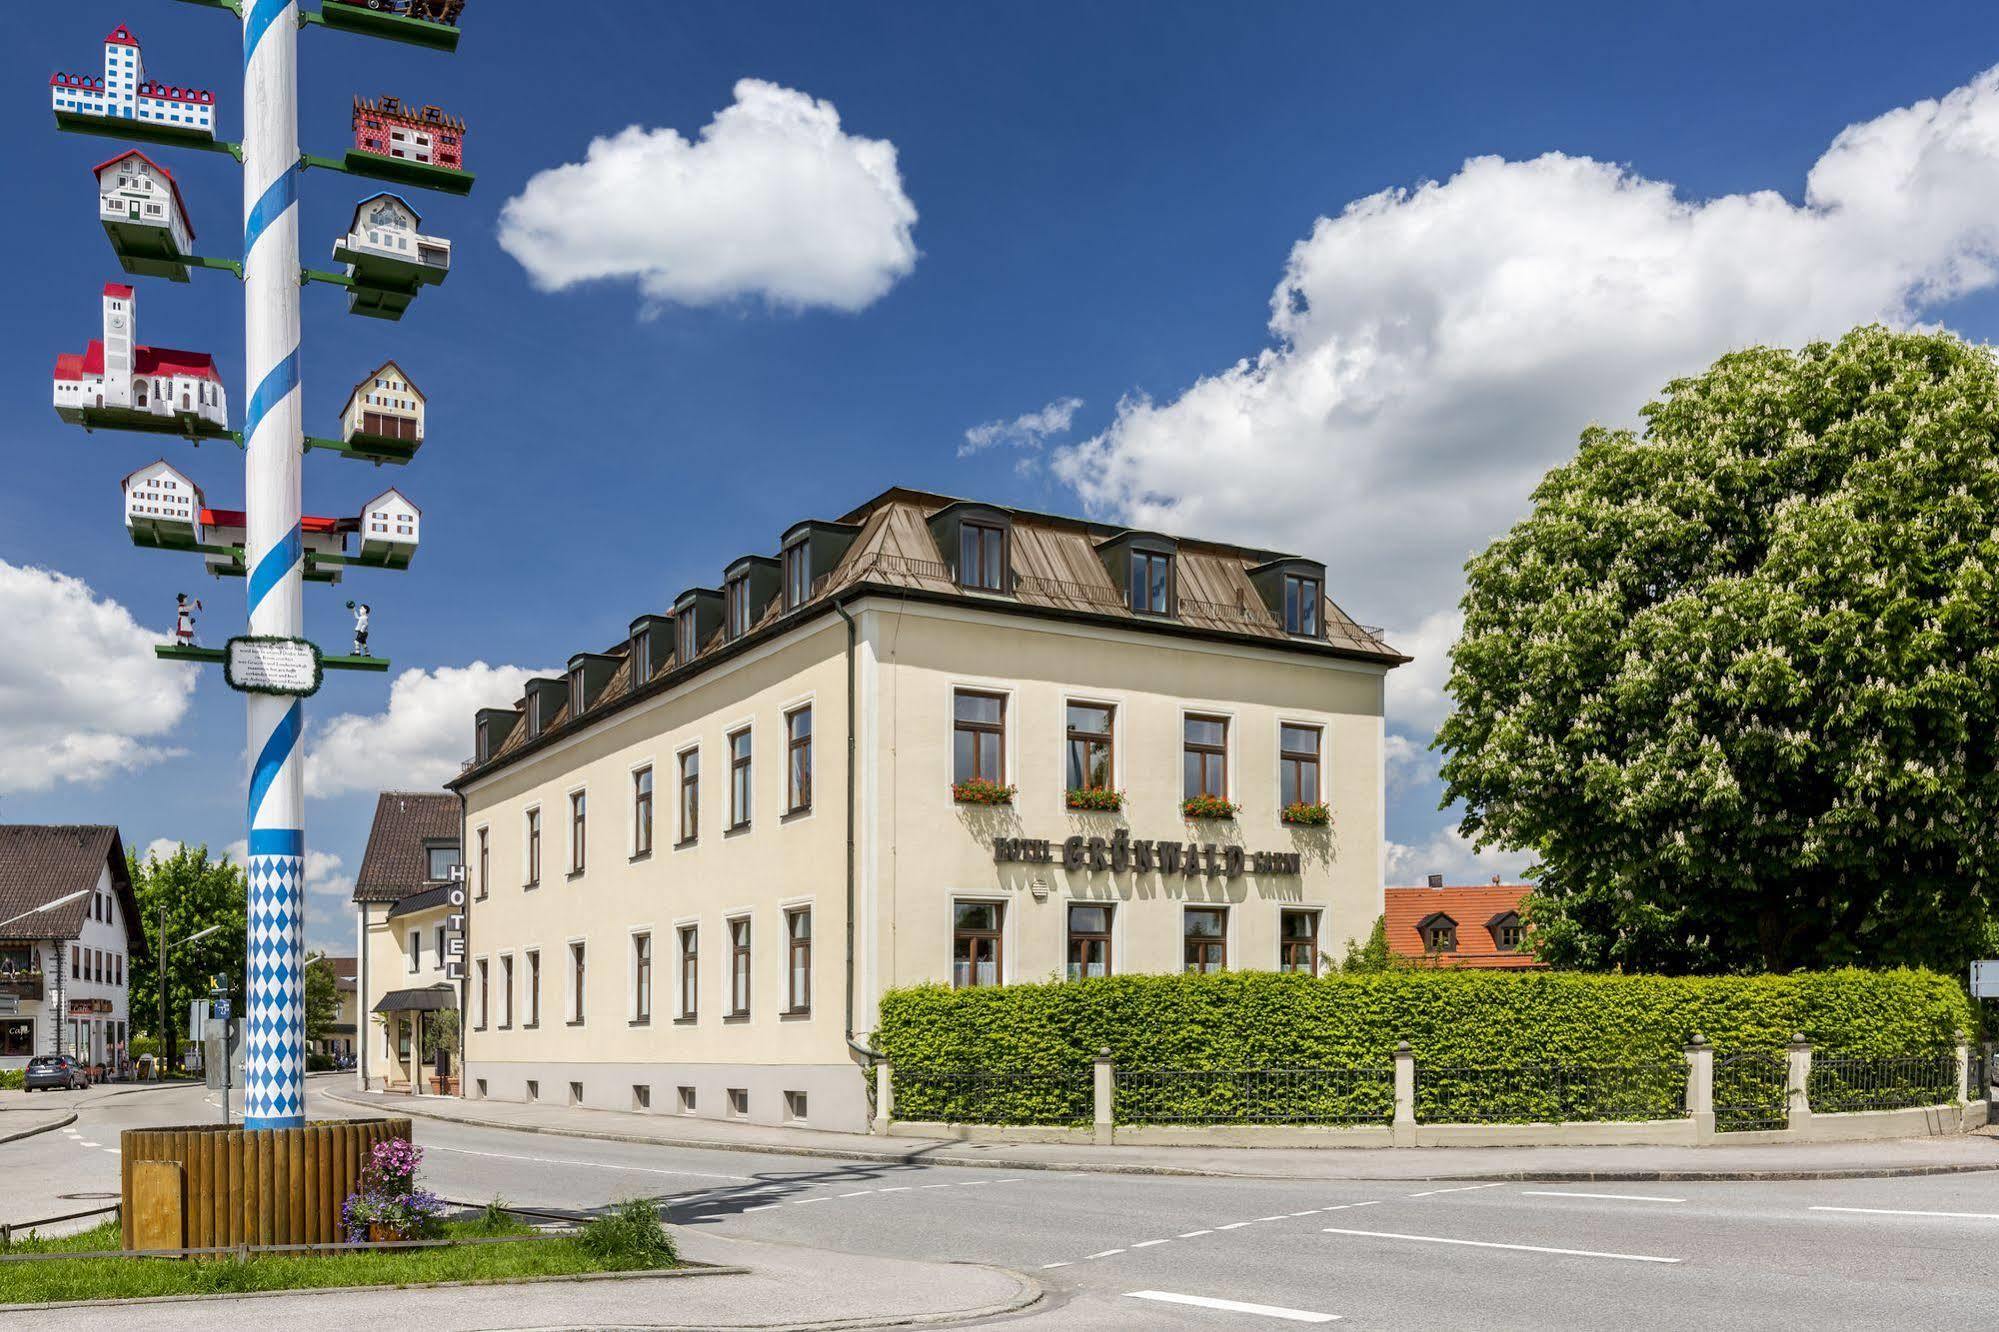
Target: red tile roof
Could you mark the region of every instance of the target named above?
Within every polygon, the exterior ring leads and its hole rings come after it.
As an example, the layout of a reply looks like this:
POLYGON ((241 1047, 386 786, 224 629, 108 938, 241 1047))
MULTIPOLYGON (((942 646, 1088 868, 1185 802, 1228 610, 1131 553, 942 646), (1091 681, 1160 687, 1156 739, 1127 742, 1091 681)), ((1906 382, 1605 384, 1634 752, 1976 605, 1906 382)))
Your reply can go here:
MULTIPOLYGON (((333 535, 358 529, 358 520, 351 518, 333 518, 309 515, 301 515, 301 531, 312 534, 333 535)), ((229 528, 247 528, 247 521, 245 511, 203 508, 201 512, 201 521, 204 527, 229 528)))
POLYGON ((1501 915, 1518 912, 1531 884, 1488 884, 1471 886, 1417 887, 1386 887, 1384 894, 1385 927, 1390 951, 1400 957, 1421 958, 1439 965, 1497 969, 1524 969, 1545 966, 1530 953, 1501 951, 1489 924, 1501 915), (1448 917, 1457 926, 1457 950, 1446 953, 1431 953, 1424 947, 1423 923, 1438 914, 1448 917))
MULTIPOLYGON (((138 345, 134 350, 134 374, 140 376, 189 376, 221 382, 221 377, 210 354, 138 345)), ((102 376, 104 372, 104 348, 101 340, 93 339, 82 354, 58 354, 53 378, 60 380, 79 380, 86 375, 102 376)))
POLYGON ((135 290, 132 286, 116 283, 107 283, 103 290, 103 296, 124 299, 134 298, 135 290))

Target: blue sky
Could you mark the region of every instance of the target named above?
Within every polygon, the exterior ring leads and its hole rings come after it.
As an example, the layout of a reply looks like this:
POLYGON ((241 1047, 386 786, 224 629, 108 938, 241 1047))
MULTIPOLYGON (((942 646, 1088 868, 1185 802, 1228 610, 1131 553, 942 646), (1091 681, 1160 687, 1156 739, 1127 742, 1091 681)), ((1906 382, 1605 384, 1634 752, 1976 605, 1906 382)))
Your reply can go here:
MULTIPOLYGON (((374 604, 376 650, 425 673, 397 695, 379 678, 335 677, 308 708, 308 747, 348 720, 307 822, 321 861, 313 941, 351 938, 334 902, 360 860, 373 789, 469 749, 468 666, 544 668, 595 646, 804 516, 832 516, 893 483, 1279 545, 1328 558, 1331 594, 1424 658, 1395 692, 1391 877, 1488 871, 1447 835, 1427 746, 1462 559, 1522 513, 1528 489, 1590 419, 1628 420, 1650 391, 1736 344, 1830 335, 1861 319, 1936 320, 1984 341, 1999 321, 1990 268, 1999 181, 1999 89, 1980 77, 1998 51, 1990 6, 1939 3, 1910 23, 1875 5, 1428 7, 1419 18, 1326 4, 834 5, 472 2, 455 58, 314 29, 302 34, 302 138, 308 151, 340 152, 353 93, 435 102, 467 120, 473 197, 415 199, 456 248, 453 276, 398 324, 350 318, 330 287, 305 292, 307 427, 328 434, 349 387, 384 358, 398 357, 430 396, 430 441, 415 466, 380 471, 317 455, 306 462, 306 511, 345 514, 391 482, 425 509, 424 545, 412 571, 307 591, 312 636, 342 644, 349 594, 374 604), (634 125, 634 161, 694 173, 676 198, 645 182, 607 206, 589 177, 528 182, 634 125), (1036 413, 1068 426, 966 452, 967 430, 1036 413), (501 209, 526 190, 536 228, 503 249, 501 209), (612 206, 634 239, 607 257, 590 210, 612 206), (621 269, 628 274, 551 289, 550 274, 621 269), (732 208, 759 222, 730 255, 732 208), (756 104, 812 123, 748 123, 756 104), (432 713, 458 719, 441 751, 432 713)), ((240 455, 65 428, 48 407, 48 366, 96 335, 98 287, 119 272, 92 214, 89 169, 106 144, 53 131, 46 75, 97 68, 102 34, 128 22, 154 77, 216 89, 225 133, 237 132, 237 39, 230 16, 157 0, 53 9, 0 50, 15 208, 0 212, 0 250, 13 260, 0 348, 9 484, 0 488, 0 578, 12 569, 0 728, 0 819, 119 823, 131 844, 241 838, 243 707, 216 676, 164 687, 117 608, 162 633, 179 589, 205 597, 211 643, 241 619, 240 589, 123 538, 116 480, 162 453, 226 506, 241 501, 240 455), (88 586, 28 584, 30 567, 88 586)), ((141 340, 217 353, 240 413, 241 315, 233 281, 142 284, 141 340)), ((228 158, 161 150, 186 187, 204 253, 233 253, 241 189, 228 158)), ((363 183, 314 172, 302 180, 307 263, 323 262, 363 183)))

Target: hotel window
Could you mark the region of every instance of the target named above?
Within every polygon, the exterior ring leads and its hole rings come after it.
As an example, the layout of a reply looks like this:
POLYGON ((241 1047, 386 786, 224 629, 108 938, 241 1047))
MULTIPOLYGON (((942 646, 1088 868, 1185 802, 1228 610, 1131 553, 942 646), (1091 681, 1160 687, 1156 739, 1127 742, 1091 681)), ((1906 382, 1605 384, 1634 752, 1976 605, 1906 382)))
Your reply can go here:
POLYGON ((1283 580, 1285 629, 1288 633, 1304 636, 1319 637, 1321 633, 1321 585, 1319 579, 1295 575, 1286 575, 1283 580))
POLYGON ((584 873, 586 865, 586 792, 578 791, 569 795, 570 814, 570 849, 571 867, 569 872, 573 875, 584 873))
POLYGON ((999 695, 959 690, 954 696, 954 783, 977 779, 998 783, 1004 780, 1004 737, 1005 699, 999 695))
POLYGON ((1003 904, 994 903, 960 902, 954 904, 953 985, 957 988, 1000 985, 1002 981, 1003 942, 1002 938, 1003 904))
POLYGON ((1280 809, 1301 803, 1310 805, 1320 803, 1320 756, 1321 734, 1320 728, 1285 724, 1280 727, 1280 809))
POLYGON ((539 1026, 541 1009, 541 973, 540 954, 538 950, 529 950, 525 953, 526 969, 526 986, 525 995, 526 1019, 523 1026, 534 1028, 539 1026))
POLYGON ((477 830, 478 868, 477 897, 483 899, 488 896, 489 872, 489 830, 483 827, 477 830))
POLYGON ((501 956, 501 986, 500 990, 501 1012, 499 1027, 504 1030, 513 1026, 514 983, 514 959, 511 954, 501 956))
POLYGON ((794 1014, 809 1013, 811 1006, 811 951, 812 915, 809 908, 799 908, 786 911, 787 1012, 794 1014))
POLYGON ((1190 799, 1199 796, 1227 797, 1227 744, 1228 722, 1225 718, 1190 716, 1184 720, 1183 796, 1190 799))
POLYGON ((525 819, 526 851, 525 860, 526 875, 523 885, 527 888, 538 887, 539 879, 541 842, 540 813, 538 808, 526 810, 525 819))
POLYGON ((633 664, 633 687, 643 684, 651 678, 652 670, 650 651, 651 646, 650 633, 642 632, 633 636, 631 647, 631 657, 633 664))
POLYGON ((688 925, 678 929, 679 962, 680 1016, 684 1020, 694 1020, 698 1014, 698 926, 688 925))
POLYGON ((438 845, 426 847, 426 868, 428 881, 443 882, 453 879, 453 871, 459 862, 459 851, 457 845, 438 845))
POLYGON ((1283 910, 1280 921, 1280 971, 1315 976, 1318 971, 1318 934, 1319 912, 1310 910, 1283 910))
POLYGON ((999 526, 965 521, 961 526, 958 577, 961 586, 981 590, 1005 591, 1005 530, 999 526))
POLYGON ((1168 553, 1133 549, 1130 556, 1130 607, 1136 612, 1164 615, 1171 614, 1173 606, 1172 588, 1173 556, 1168 553))
POLYGON ((812 801, 812 711, 809 706, 800 708, 786 715, 786 749, 787 813, 798 813, 809 809, 812 801))
POLYGON ((440 923, 435 928, 435 940, 433 969, 439 969, 446 966, 447 929, 446 925, 440 923))
POLYGON ((636 771, 633 775, 634 800, 633 813, 634 822, 633 835, 634 856, 650 855, 653 845, 653 768, 649 765, 636 771))
POLYGON ((418 929, 410 929, 407 935, 408 943, 409 971, 413 974, 419 972, 421 967, 422 945, 422 931, 418 929))
POLYGON ((633 935, 633 1021, 642 1024, 649 1024, 652 1011, 652 953, 650 932, 643 932, 633 935))
POLYGON ((750 627, 750 594, 748 576, 744 575, 727 581, 725 585, 725 607, 727 636, 732 641, 746 634, 750 627))
POLYGON ((728 925, 730 940, 730 1017, 747 1017, 750 1010, 751 978, 751 921, 746 917, 729 920, 728 925))
POLYGON ((1185 908, 1183 918, 1184 952, 1184 971, 1192 973, 1220 972, 1226 965, 1226 936, 1227 908, 1185 908))
POLYGON ((698 650, 696 626, 696 616, 694 610, 691 606, 675 619, 676 653, 678 663, 684 665, 694 659, 698 650))
POLYGON ((489 1010, 489 971, 487 959, 481 958, 476 961, 478 1000, 476 1030, 483 1030, 487 1027, 489 1010))
POLYGON ((584 711, 586 694, 585 685, 585 671, 580 667, 571 671, 568 678, 569 688, 569 713, 572 719, 578 716, 584 711))
POLYGON ((680 844, 692 844, 698 836, 699 750, 692 748, 679 756, 679 792, 680 844))
POLYGON ((1111 974, 1111 932, 1112 908, 1107 905, 1071 904, 1068 909, 1068 936, 1067 979, 1074 980, 1089 977, 1099 977, 1111 974))
POLYGON ((749 727, 728 735, 730 758, 730 827, 732 831, 746 827, 751 823, 752 774, 752 733, 749 727))
POLYGON ((1113 780, 1113 731, 1114 709, 1109 705, 1067 704, 1067 785, 1070 790, 1109 790, 1113 780))
POLYGON ((810 549, 807 541, 798 541, 783 551, 783 573, 785 593, 785 609, 789 611, 796 610, 806 602, 810 594, 810 549))
POLYGON ((582 1025, 585 1019, 586 971, 586 946, 582 941, 570 943, 570 1011, 569 1024, 582 1025))

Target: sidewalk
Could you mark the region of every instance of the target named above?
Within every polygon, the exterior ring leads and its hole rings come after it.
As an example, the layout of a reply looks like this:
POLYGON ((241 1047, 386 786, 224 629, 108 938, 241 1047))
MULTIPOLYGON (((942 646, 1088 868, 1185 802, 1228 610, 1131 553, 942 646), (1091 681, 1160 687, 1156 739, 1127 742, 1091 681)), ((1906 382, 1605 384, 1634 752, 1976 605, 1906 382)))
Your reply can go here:
POLYGON ((415 1318, 427 1332, 466 1332, 494 1328, 828 1329, 941 1324, 1009 1314, 1039 1301, 1041 1289, 1030 1277, 993 1267, 871 1257, 729 1239, 676 1228, 686 1258, 751 1269, 746 1274, 666 1278, 603 1278, 475 1287, 399 1288, 180 1299, 0 1312, 0 1329, 87 1325, 95 1332, 210 1332, 218 1326, 275 1326, 306 1320, 316 1326, 396 1326, 415 1318))
POLYGON ((1590 1180, 1809 1179, 1895 1176, 1999 1170, 1999 1131, 1990 1128, 1968 1135, 1865 1142, 1702 1147, 1370 1148, 1301 1149, 969 1144, 954 1141, 880 1137, 765 1125, 496 1101, 476 1101, 361 1092, 348 1088, 322 1093, 343 1104, 386 1114, 545 1134, 692 1148, 886 1162, 1110 1173, 1333 1180, 1590 1180))

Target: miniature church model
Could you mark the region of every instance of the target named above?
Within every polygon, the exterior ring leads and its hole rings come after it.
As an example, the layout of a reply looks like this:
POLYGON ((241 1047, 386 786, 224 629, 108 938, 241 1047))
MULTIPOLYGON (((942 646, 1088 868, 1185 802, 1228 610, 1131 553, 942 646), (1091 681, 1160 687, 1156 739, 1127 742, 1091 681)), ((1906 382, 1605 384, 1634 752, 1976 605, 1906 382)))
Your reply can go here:
POLYGON ((162 459, 128 474, 121 483, 124 499, 125 523, 136 544, 152 546, 198 545, 203 539, 202 515, 205 501, 198 486, 162 459))
POLYGON ((395 361, 388 361, 356 386, 341 413, 343 442, 393 442, 420 445, 424 438, 426 399, 395 361))
POLYGON ((464 123, 431 104, 414 111, 396 97, 387 95, 376 100, 354 99, 353 124, 355 148, 361 152, 456 171, 463 170, 464 123))
POLYGON ((191 254, 195 233, 179 186, 171 173, 140 151, 130 150, 93 168, 100 195, 100 219, 127 271, 187 281, 187 272, 183 260, 191 254))
POLYGON ((214 94, 208 91, 148 82, 138 41, 123 24, 105 38, 103 77, 59 73, 51 77, 52 101, 58 119, 80 117, 134 121, 149 129, 190 138, 213 138, 214 94))
POLYGON ((419 542, 420 510, 392 487, 368 502, 360 517, 360 541, 359 558, 364 563, 381 567, 401 569, 407 567, 419 542))
POLYGON ((54 372, 54 407, 63 420, 90 426, 94 419, 129 424, 140 418, 165 418, 188 430, 199 422, 211 434, 227 432, 227 399, 221 379, 211 355, 136 344, 136 299, 132 286, 106 284, 103 293, 103 338, 91 341, 84 353, 59 355, 54 372), (111 413, 107 418, 91 418, 92 411, 111 413))

